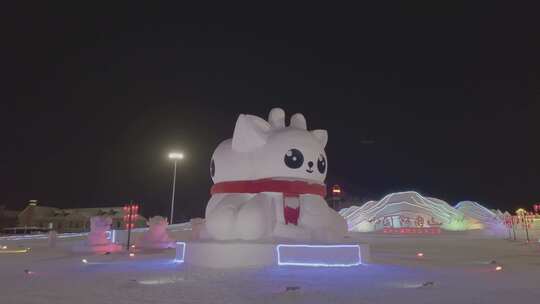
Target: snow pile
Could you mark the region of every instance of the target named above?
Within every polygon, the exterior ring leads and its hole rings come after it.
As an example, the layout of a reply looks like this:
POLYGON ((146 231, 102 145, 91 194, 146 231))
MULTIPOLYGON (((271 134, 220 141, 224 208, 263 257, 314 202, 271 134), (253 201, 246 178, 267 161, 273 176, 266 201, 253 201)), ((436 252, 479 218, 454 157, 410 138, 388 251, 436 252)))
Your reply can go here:
POLYGON ((428 227, 440 227, 447 230, 466 230, 470 223, 464 216, 462 212, 453 208, 444 201, 434 198, 424 197, 418 193, 413 191, 408 191, 389 194, 379 201, 370 201, 359 207, 355 206, 341 210, 340 213, 347 221, 349 230, 353 231, 366 232, 379 230, 385 227, 415 227, 419 228, 428 227))

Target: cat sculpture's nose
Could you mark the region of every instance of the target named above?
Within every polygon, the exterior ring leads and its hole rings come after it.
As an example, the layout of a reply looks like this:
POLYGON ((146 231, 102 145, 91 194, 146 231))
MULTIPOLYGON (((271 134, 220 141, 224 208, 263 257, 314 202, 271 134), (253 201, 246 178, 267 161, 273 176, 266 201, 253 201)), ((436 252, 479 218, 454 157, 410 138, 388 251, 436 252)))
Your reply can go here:
POLYGON ((314 164, 312 161, 309 161, 308 164, 309 168, 312 168, 314 164))

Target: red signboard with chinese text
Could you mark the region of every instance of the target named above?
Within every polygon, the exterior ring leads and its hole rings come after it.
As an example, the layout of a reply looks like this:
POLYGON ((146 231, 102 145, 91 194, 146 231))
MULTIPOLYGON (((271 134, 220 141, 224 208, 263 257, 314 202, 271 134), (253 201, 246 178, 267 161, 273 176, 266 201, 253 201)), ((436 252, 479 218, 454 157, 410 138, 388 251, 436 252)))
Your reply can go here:
POLYGON ((383 229, 383 233, 390 234, 411 234, 409 235, 416 234, 440 234, 442 230, 438 227, 433 227, 411 228, 388 228, 388 227, 383 229))

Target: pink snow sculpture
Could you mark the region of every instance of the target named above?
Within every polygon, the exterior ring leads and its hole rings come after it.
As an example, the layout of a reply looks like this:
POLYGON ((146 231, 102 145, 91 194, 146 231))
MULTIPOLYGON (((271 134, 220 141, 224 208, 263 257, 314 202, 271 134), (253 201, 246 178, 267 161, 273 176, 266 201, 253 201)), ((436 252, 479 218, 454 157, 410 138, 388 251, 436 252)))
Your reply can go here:
POLYGON ((174 243, 172 239, 168 236, 167 229, 168 223, 166 218, 159 216, 155 216, 150 218, 147 222, 149 230, 140 237, 135 247, 142 248, 157 249, 170 248, 174 247, 174 243))
POLYGON ((107 238, 107 232, 110 228, 112 221, 111 217, 99 216, 94 216, 90 218, 91 229, 85 242, 81 244, 74 246, 73 250, 79 252, 91 252, 96 253, 117 252, 122 250, 121 246, 113 243, 110 239, 107 238))
POLYGON ((95 216, 90 218, 91 230, 88 235, 87 242, 88 246, 95 246, 106 245, 111 244, 111 241, 107 239, 107 230, 109 230, 112 222, 112 219, 109 217, 99 216, 95 216))

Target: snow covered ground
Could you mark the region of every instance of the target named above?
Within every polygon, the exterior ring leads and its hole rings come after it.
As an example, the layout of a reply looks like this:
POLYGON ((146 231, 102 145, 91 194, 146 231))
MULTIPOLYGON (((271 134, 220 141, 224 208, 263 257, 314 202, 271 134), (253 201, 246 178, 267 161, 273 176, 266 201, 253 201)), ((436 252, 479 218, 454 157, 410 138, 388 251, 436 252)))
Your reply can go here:
MULTIPOLYGON (((132 258, 125 253, 105 255, 88 255, 72 253, 68 250, 82 237, 63 238, 58 240, 56 249, 47 248, 47 240, 0 240, 0 244, 12 249, 30 247, 29 253, 0 253, 0 303, 78 303, 312 303, 511 303, 517 301, 524 303, 536 303, 540 297, 540 242, 511 241, 485 237, 477 232, 455 232, 432 236, 400 236, 354 233, 350 238, 370 243, 372 247, 372 264, 347 268, 307 268, 291 266, 277 266, 260 269, 214 270, 173 263, 174 250, 149 253, 138 253, 132 258), (504 267, 501 271, 494 271, 497 265, 504 267), (87 265, 80 261, 87 258, 87 265), (423 253, 423 257, 418 257, 416 253, 423 253)), ((178 231, 173 235, 179 239, 185 238, 186 232, 178 231)))

